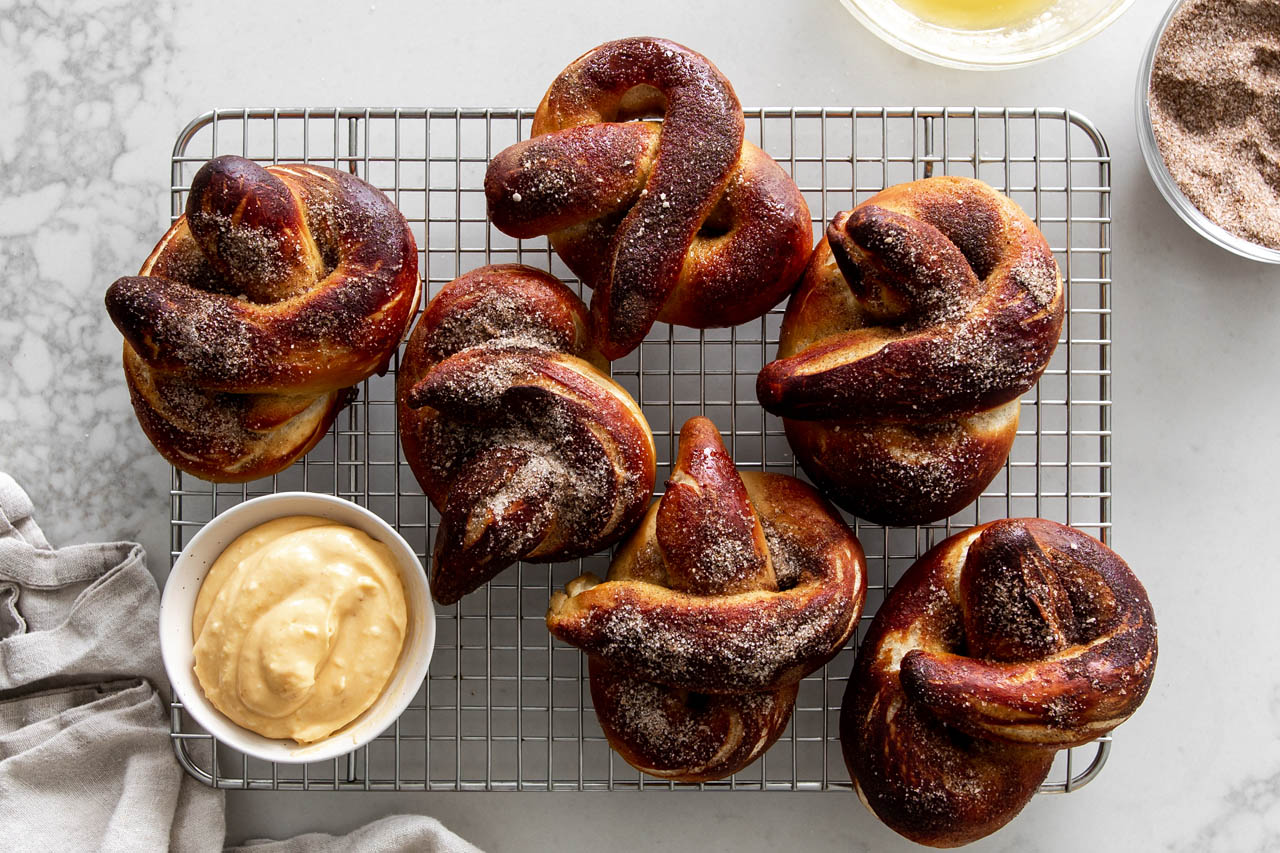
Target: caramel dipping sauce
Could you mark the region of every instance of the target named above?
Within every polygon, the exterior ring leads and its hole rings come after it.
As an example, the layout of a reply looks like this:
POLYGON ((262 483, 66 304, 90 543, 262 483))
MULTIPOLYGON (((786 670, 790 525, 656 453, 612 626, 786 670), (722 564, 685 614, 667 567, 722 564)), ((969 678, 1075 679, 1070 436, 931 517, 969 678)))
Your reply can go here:
POLYGON ((379 697, 395 670, 404 642, 408 615, 403 584, 394 558, 388 547, 359 530, 318 517, 292 516, 266 522, 236 538, 212 565, 198 593, 192 620, 196 676, 209 702, 236 724, 270 738, 291 738, 302 744, 321 740, 354 720, 379 697))

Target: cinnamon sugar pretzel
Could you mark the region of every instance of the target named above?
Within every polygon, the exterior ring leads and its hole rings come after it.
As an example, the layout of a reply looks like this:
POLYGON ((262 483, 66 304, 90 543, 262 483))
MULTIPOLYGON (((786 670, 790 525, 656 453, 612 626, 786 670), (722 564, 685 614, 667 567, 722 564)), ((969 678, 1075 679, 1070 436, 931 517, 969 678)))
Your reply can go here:
POLYGON ((1054 353, 1063 320, 1064 296, 1060 273, 1044 237, 1016 203, 979 180, 954 177, 936 177, 891 187, 832 220, 789 304, 780 333, 778 358, 759 373, 756 392, 764 409, 783 417, 788 440, 805 470, 828 498, 859 516, 883 524, 921 524, 947 517, 975 500, 1004 464, 1017 431, 1020 396, 1034 385, 1054 353))
POLYGON ((608 368, 589 338, 587 309, 573 292, 546 272, 518 265, 480 267, 448 284, 433 299, 412 332, 397 378, 398 417, 405 456, 427 496, 442 514, 430 572, 432 593, 441 604, 452 604, 519 560, 550 562, 593 553, 621 539, 646 508, 655 482, 655 452, 650 429, 635 401, 603 371, 608 368))
POLYGON ((240 157, 223 156, 204 164, 193 180, 185 212, 160 241, 137 275, 119 279, 106 291, 106 309, 124 337, 124 365, 132 402, 143 430, 162 455, 175 466, 198 477, 219 482, 243 482, 276 473, 307 452, 327 430, 338 411, 354 397, 352 386, 374 373, 384 371, 415 310, 419 291, 416 244, 406 221, 384 194, 355 176, 319 166, 295 164, 264 167, 240 157))
POLYGON ((861 644, 843 702, 840 731, 845 759, 862 800, 892 829, 918 843, 941 847, 960 846, 994 832, 1016 816, 1046 778, 1057 750, 1087 743, 1122 723, 1140 706, 1150 687, 1157 655, 1157 634, 1153 611, 1145 590, 1123 561, 1102 543, 1072 528, 1041 519, 1006 519, 985 524, 948 538, 923 556, 894 587, 861 644))
POLYGON ((865 565, 860 543, 832 508, 807 485, 787 475, 737 472, 710 420, 693 418, 681 429, 679 451, 664 497, 653 504, 634 534, 620 547, 604 583, 588 573, 552 598, 547 617, 548 628, 558 637, 583 649, 589 656, 592 695, 599 721, 612 746, 632 765, 652 775, 680 781, 701 781, 726 777, 754 760, 778 738, 790 717, 799 680, 834 657, 855 628, 865 594, 865 565))
POLYGON ((672 42, 654 38, 629 38, 603 44, 578 58, 555 79, 535 113, 531 138, 500 152, 491 162, 484 182, 491 220, 503 232, 521 239, 545 234, 569 267, 593 290, 592 307, 602 354, 615 360, 638 346, 656 320, 700 328, 734 326, 764 314, 793 288, 813 242, 808 207, 796 185, 771 157, 745 140, 742 108, 726 77, 702 55, 672 42), (628 120, 661 115, 661 123, 628 120))

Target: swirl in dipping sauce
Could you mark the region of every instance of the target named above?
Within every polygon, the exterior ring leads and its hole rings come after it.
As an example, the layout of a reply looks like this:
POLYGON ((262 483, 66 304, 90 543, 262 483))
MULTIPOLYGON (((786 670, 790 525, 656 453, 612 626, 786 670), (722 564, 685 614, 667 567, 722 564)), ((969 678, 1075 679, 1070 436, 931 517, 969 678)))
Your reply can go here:
POLYGON ((217 558, 200 588, 193 616, 195 672, 208 700, 236 724, 271 738, 291 738, 302 744, 317 741, 350 723, 378 698, 395 669, 405 637, 407 614, 403 585, 390 549, 361 531, 317 517, 294 516, 269 521, 240 536, 217 558))

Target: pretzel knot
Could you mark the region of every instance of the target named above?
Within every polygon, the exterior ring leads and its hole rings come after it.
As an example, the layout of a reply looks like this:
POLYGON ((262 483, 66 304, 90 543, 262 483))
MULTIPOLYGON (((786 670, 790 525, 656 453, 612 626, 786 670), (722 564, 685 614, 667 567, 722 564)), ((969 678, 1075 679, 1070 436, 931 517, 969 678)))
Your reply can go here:
POLYGON ((205 479, 235 483, 277 473, 309 450, 327 430, 337 412, 355 395, 350 387, 386 367, 416 308, 419 289, 416 243, 406 222, 385 194, 352 175, 309 164, 261 166, 242 158, 224 155, 205 164, 194 176, 184 215, 168 230, 136 276, 118 279, 106 292, 106 309, 124 337, 124 365, 133 405, 146 435, 171 464, 205 479))
POLYGON ((678 455, 664 497, 653 505, 631 538, 620 547, 605 582, 584 574, 553 597, 546 620, 551 633, 588 653, 593 701, 600 723, 614 748, 632 765, 653 775, 685 782, 724 778, 754 760, 778 738, 790 717, 799 680, 836 655, 855 627, 865 595, 865 562, 857 539, 829 505, 801 481, 781 475, 737 472, 711 421, 698 416, 682 428, 678 455))
POLYGON ((766 366, 757 379, 757 394, 765 409, 784 418, 788 440, 809 476, 837 503, 864 518, 887 524, 920 524, 948 516, 974 501, 1003 465, 1016 435, 1020 396, 1035 384, 1056 348, 1064 312, 1062 281, 1051 251, 1035 225, 1014 202, 979 180, 939 176, 890 188, 833 219, 783 317, 778 360, 766 366))
POLYGON ((1041 519, 1008 519, 985 524, 949 538, 922 557, 895 586, 861 645, 843 702, 840 731, 845 759, 861 797, 894 830, 915 841, 935 846, 957 846, 991 834, 1017 815, 1047 776, 1056 750, 1086 743, 1122 724, 1144 700, 1153 678, 1157 652, 1156 624, 1147 593, 1122 560, 1102 543, 1069 527, 1041 519))
POLYGON ((790 292, 810 250, 812 234, 808 208, 796 185, 771 157, 745 140, 741 106, 727 79, 705 57, 675 43, 655 38, 630 38, 603 44, 576 60, 555 79, 535 113, 531 138, 508 148, 492 159, 484 182, 491 220, 503 232, 518 238, 546 235, 569 267, 593 290, 592 310, 603 355, 615 360, 637 347, 657 320, 700 328, 738 325, 763 314, 790 292), (628 121, 661 115, 662 123, 628 121))
POLYGON ((432 595, 442 604, 452 604, 519 560, 550 562, 591 554, 619 540, 646 508, 655 482, 655 449, 647 422, 633 399, 601 370, 608 367, 591 345, 586 307, 566 286, 545 272, 517 265, 480 267, 445 286, 430 303, 410 337, 397 379, 400 430, 405 456, 426 494, 441 513, 431 572, 432 595))

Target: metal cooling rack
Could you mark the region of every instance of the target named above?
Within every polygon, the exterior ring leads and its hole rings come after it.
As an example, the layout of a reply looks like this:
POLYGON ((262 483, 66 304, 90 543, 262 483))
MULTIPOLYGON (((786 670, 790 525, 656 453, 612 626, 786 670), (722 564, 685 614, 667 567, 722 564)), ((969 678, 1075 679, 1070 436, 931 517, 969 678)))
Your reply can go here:
MULTIPOLYGON (((939 173, 975 175, 1004 190, 1032 214, 1054 249, 1068 286, 1064 336, 1040 383, 1022 401, 1022 420, 1009 463, 977 503, 945 522, 913 528, 885 528, 851 519, 868 557, 869 590, 862 625, 854 639, 825 669, 803 680, 789 728, 767 755, 730 779, 696 786, 710 789, 822 790, 851 788, 838 742, 838 714, 857 639, 892 585, 916 558, 943 537, 982 521, 1009 516, 1040 516, 1072 524, 1107 541, 1110 531, 1110 159, 1104 139, 1086 118, 1062 109, 889 108, 783 109, 748 111, 747 136, 780 161, 806 193, 817 235, 830 217, 889 185, 939 173)), ((610 750, 591 709, 583 657, 577 649, 551 640, 542 620, 551 591, 588 568, 604 575, 609 557, 600 555, 576 562, 514 567, 457 605, 438 609, 437 642, 429 677, 397 724, 369 745, 344 758, 303 766, 272 765, 217 744, 175 702, 172 707, 172 742, 185 769, 204 783, 222 788, 358 790, 606 790, 677 787, 639 774, 610 750)), ((482 182, 490 156, 529 133, 531 110, 268 109, 212 111, 192 121, 177 140, 172 161, 172 214, 178 218, 196 169, 215 154, 234 153, 264 162, 306 161, 350 170, 386 191, 409 220, 417 238, 428 297, 463 271, 491 262, 520 262, 545 268, 582 289, 543 238, 517 242, 487 224, 482 182)), ((773 355, 782 314, 781 306, 761 319, 730 330, 694 330, 658 325, 637 351, 613 364, 613 375, 641 403, 657 440, 660 485, 667 476, 680 424, 700 412, 717 422, 739 467, 793 473, 797 470, 779 421, 759 408, 754 391, 756 373, 773 355)), ((203 523, 234 504, 276 490, 303 489, 342 495, 371 509, 396 526, 425 562, 438 521, 399 452, 392 373, 364 381, 358 398, 308 457, 275 477, 244 485, 214 486, 174 470, 171 493, 171 562, 203 523)), ((1108 757, 1110 738, 1061 754, 1043 792, 1069 792, 1094 779, 1108 757)))

